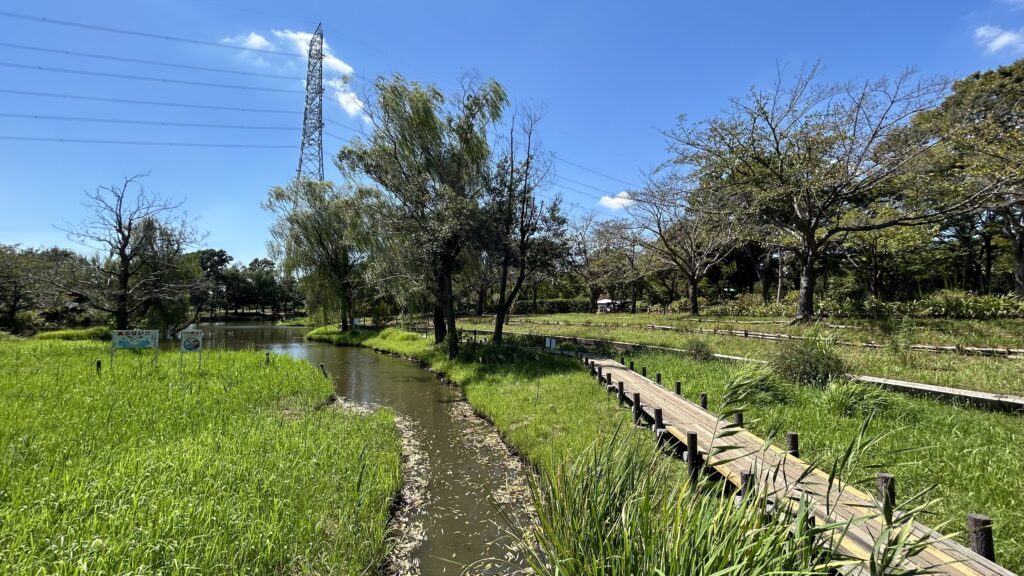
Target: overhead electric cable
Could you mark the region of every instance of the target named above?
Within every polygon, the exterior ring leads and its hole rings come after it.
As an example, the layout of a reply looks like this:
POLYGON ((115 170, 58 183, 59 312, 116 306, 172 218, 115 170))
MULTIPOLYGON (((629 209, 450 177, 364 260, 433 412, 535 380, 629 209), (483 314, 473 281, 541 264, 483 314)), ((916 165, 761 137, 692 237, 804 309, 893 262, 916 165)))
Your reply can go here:
POLYGON ((244 71, 173 63, 106 55, 33 46, 4 42, 0 42, 0 46, 18 49, 80 57, 166 67, 181 69, 195 70, 256 77, 282 79, 301 81, 302 77, 289 75, 244 71))
POLYGON ((31 91, 4 89, 0 89, 0 93, 39 97, 44 97, 116 103, 198 109, 244 112, 275 114, 301 114, 301 110, 288 110, 240 107, 170 102, 90 96, 31 91))
POLYGON ((189 147, 212 148, 249 148, 272 149, 294 149, 294 145, 275 145, 253 144, 244 143, 240 144, 205 143, 137 141, 88 139, 62 138, 15 136, 0 135, 0 140, 63 143, 100 144, 146 146, 189 147))
POLYGON ((304 58, 302 54, 287 53, 266 49, 254 48, 204 40, 193 39, 161 34, 121 29, 112 27, 80 23, 16 13, 5 11, 0 11, 0 17, 4 17, 49 24, 114 33, 161 40, 223 48, 251 52, 262 53, 291 58, 304 58))
POLYGON ((4 67, 82 75, 165 83, 221 88, 266 92, 285 93, 304 93, 305 90, 258 87, 243 85, 226 84, 155 77, 112 73, 29 65, 6 62, 0 62, 0 66, 4 67))
POLYGON ((228 124, 216 124, 181 122, 155 121, 109 118, 99 118, 70 116, 25 114, 0 112, 0 117, 47 120, 102 123, 167 126, 184 127, 230 129, 261 130, 298 131, 295 126, 263 126, 228 124))
POLYGON ((584 170, 631 187, 634 188, 640 188, 640 187, 632 183, 597 170, 585 166, 562 158, 556 155, 555 157, 556 161, 584 170))

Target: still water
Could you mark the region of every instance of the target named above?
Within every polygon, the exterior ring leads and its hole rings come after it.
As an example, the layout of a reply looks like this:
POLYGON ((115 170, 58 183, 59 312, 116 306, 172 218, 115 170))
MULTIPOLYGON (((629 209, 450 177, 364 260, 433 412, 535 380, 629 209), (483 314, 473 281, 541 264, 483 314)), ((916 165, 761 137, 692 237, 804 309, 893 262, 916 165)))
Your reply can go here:
POLYGON ((462 573, 467 565, 475 564, 473 573, 509 574, 521 565, 518 559, 509 557, 508 518, 518 516, 521 509, 509 496, 511 487, 522 487, 522 467, 510 466, 508 452, 497 442, 483 440, 496 434, 476 418, 469 415, 456 390, 444 385, 429 372, 408 361, 393 358, 364 349, 309 342, 304 339, 306 329, 253 323, 202 324, 208 349, 264 349, 323 365, 333 379, 336 393, 348 402, 372 408, 383 406, 391 407, 406 422, 423 458, 424 498, 408 519, 409 531, 422 531, 423 541, 411 554, 423 575, 462 573))

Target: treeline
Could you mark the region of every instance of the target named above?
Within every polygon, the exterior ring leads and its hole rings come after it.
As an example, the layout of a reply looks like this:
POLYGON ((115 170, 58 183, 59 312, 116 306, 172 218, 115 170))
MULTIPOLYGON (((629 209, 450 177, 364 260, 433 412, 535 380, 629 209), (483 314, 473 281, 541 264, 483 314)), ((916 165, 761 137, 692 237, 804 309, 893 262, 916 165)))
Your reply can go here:
MULTIPOLYGON (((35 251, 5 247, 5 262, 34 262, 51 273, 35 275, 81 306, 107 314, 119 326, 145 322, 169 325, 189 321, 205 310, 289 311, 304 301, 307 312, 348 328, 358 316, 422 315, 432 319, 435 339, 455 353, 458 314, 494 314, 496 342, 508 314, 595 310, 599 297, 622 301, 626 310, 654 308, 698 313, 787 315, 909 315, 996 317, 1019 316, 1024 295, 1024 60, 952 83, 911 73, 859 83, 826 83, 812 66, 730 101, 722 114, 695 122, 684 117, 665 132, 670 156, 623 200, 624 217, 607 219, 567 212, 555 183, 553 155, 540 144, 541 113, 514 105, 498 82, 470 77, 452 94, 399 76, 377 79, 366 134, 352 138, 335 156, 343 183, 299 181, 270 190, 263 206, 275 215, 269 260, 233 267, 229 256, 217 250, 189 251, 200 238, 172 204, 143 193, 127 194, 136 182, 99 190, 90 200, 96 217, 67 234, 104 256, 80 257, 59 250, 35 251), (112 208, 125 208, 135 222, 129 235, 112 208)), ((52 293, 4 280, 3 313, 9 327, 24 310, 71 310, 52 293)))

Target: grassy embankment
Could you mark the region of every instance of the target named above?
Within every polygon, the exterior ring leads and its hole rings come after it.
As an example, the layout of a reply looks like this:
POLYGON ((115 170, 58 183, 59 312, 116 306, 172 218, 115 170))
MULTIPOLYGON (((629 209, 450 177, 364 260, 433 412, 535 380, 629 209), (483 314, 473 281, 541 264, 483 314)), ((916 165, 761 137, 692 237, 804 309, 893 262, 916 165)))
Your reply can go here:
MULTIPOLYGON (((839 346, 838 350, 852 373, 989 392, 1024 395, 1024 360, 995 357, 967 356, 910 351, 897 345, 879 349, 869 349, 839 346)), ((655 330, 625 323, 627 315, 586 316, 593 322, 605 322, 609 319, 620 318, 607 323, 623 322, 621 327, 575 325, 511 324, 506 330, 545 335, 599 339, 680 348, 684 348, 695 338, 705 341, 715 353, 767 360, 773 357, 783 343, 778 341, 749 339, 738 336, 695 335, 690 333, 655 330)), ((462 327, 488 330, 493 329, 492 322, 477 319, 464 322, 462 327)), ((842 338, 847 338, 845 331, 838 330, 831 333, 842 338)), ((537 318, 555 320, 566 315, 537 318)), ((764 331, 778 331, 773 324, 769 329, 764 331)), ((658 324, 669 324, 663 319, 658 324)))
POLYGON ((386 551, 386 525, 391 503, 401 483, 399 437, 389 410, 362 415, 339 407, 323 407, 333 387, 310 363, 277 356, 267 366, 258 352, 206 352, 201 373, 191 361, 179 372, 177 355, 164 355, 155 368, 148 353, 119 352, 113 367, 107 365, 107 346, 95 343, 23 341, 0 342, 0 503, 0 562, 6 574, 78 574, 87 573, 190 574, 238 573, 255 574, 308 573, 362 574, 380 563, 386 551), (101 375, 93 367, 97 357, 104 360, 101 375))
MULTIPOLYGON (((965 512, 974 511, 993 516, 1000 562, 1013 569, 1024 569, 1024 515, 1019 504, 1024 485, 1019 474, 1024 448, 1018 440, 1024 435, 1024 422, 1018 416, 963 409, 953 405, 869 389, 877 394, 872 405, 885 408, 875 415, 871 432, 885 435, 864 465, 847 478, 873 485, 868 465, 882 464, 898 477, 900 494, 908 496, 934 483, 941 502, 934 507, 935 515, 920 519, 933 527, 948 521, 945 532, 962 532, 965 512)), ((446 360, 427 340, 413 334, 390 330, 379 333, 343 334, 333 327, 311 332, 310 338, 343 344, 362 345, 421 360, 463 386, 473 407, 493 421, 509 442, 543 470, 550 470, 558 461, 572 461, 589 443, 606 441, 629 413, 616 409, 614 401, 575 362, 554 358, 517 358, 515 362, 478 363, 446 360)), ((777 423, 782 429, 801 432, 802 455, 809 461, 829 462, 853 441, 865 416, 860 399, 844 402, 840 394, 826 401, 825 392, 776 380, 775 395, 767 394, 745 409, 749 428, 764 435, 777 423)), ((717 410, 727 382, 751 366, 717 361, 700 361, 667 354, 645 354, 632 357, 637 363, 664 374, 664 382, 684 381, 684 393, 693 400, 701 390, 710 393, 712 410, 717 410)))

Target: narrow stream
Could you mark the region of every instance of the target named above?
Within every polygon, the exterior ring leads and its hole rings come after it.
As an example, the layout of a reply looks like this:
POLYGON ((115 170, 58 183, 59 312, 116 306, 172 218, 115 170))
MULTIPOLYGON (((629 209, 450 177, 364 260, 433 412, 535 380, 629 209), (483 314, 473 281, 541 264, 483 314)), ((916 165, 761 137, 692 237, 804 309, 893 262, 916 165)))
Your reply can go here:
POLYGON ((323 364, 334 380, 336 393, 348 402, 370 407, 389 406, 406 421, 425 458, 425 498, 409 521, 409 525, 422 526, 423 541, 413 553, 413 562, 419 565, 421 575, 461 574, 467 565, 478 563, 472 573, 507 574, 522 566, 518 558, 509 558, 506 517, 517 515, 518 507, 509 502, 510 487, 523 484, 521 469, 510 469, 508 452, 497 442, 483 440, 496 434, 477 418, 467 416, 467 410, 457 391, 444 385, 429 372, 410 362, 382 355, 366 349, 336 346, 305 341, 306 329, 251 323, 204 324, 207 348, 263 349, 323 364))

